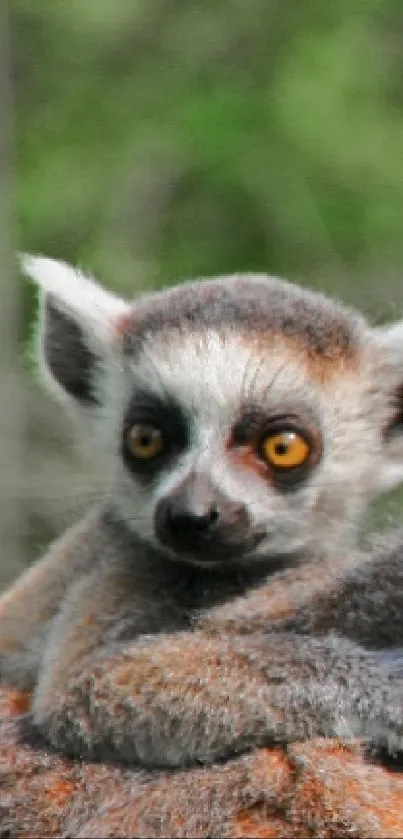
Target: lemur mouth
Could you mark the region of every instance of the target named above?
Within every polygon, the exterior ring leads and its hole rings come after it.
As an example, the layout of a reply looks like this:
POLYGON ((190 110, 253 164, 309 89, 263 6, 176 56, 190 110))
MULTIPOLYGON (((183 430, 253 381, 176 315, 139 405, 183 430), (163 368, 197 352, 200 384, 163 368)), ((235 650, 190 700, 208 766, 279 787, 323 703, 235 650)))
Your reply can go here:
POLYGON ((175 546, 167 545, 162 542, 161 546, 169 558, 178 561, 189 564, 206 567, 210 567, 232 563, 237 564, 247 562, 253 558, 264 537, 264 533, 255 533, 245 540, 236 542, 230 541, 224 541, 213 539, 200 539, 192 545, 187 545, 175 546))
POLYGON ((220 574, 228 572, 236 574, 237 578, 247 580, 249 585, 257 585, 276 574, 286 571, 299 565, 302 558, 296 554, 258 554, 252 549, 248 550, 240 548, 236 550, 205 551, 205 554, 193 553, 177 553, 164 549, 165 556, 172 562, 188 566, 210 574, 216 572, 220 574))

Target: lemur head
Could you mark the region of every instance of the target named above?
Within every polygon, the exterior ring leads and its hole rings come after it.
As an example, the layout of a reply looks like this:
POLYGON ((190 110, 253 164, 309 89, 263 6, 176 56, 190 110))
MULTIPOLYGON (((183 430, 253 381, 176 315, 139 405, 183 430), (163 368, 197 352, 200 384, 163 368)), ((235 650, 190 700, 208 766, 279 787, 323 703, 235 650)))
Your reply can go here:
POLYGON ((171 559, 212 566, 265 560, 277 567, 306 555, 319 555, 341 547, 349 540, 369 499, 403 480, 403 323, 384 329, 371 328, 362 317, 327 298, 266 275, 241 275, 191 282, 127 302, 106 291, 93 280, 64 263, 38 257, 23 257, 23 270, 41 286, 38 343, 42 370, 53 387, 79 411, 102 454, 109 454, 105 473, 109 502, 126 528, 171 559))

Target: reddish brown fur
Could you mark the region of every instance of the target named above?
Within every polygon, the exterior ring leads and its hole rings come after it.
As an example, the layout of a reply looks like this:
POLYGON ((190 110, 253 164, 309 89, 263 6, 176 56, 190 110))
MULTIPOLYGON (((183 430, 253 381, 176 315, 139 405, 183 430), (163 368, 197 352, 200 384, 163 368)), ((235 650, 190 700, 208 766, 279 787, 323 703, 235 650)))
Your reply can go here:
POLYGON ((39 746, 23 744, 20 734, 20 714, 26 703, 23 695, 4 691, 0 695, 0 750, 2 793, 0 808, 0 834, 20 839, 72 836, 78 837, 189 837, 233 837, 239 839, 254 836, 269 839, 315 837, 326 839, 365 837, 403 837, 403 777, 366 763, 357 749, 352 751, 331 740, 318 740, 289 747, 288 753, 280 749, 263 749, 222 766, 178 772, 156 772, 151 774, 100 764, 87 764, 56 756, 39 746))
POLYGON ((361 349, 357 343, 354 347, 346 343, 332 344, 331 340, 332 336, 329 336, 329 345, 326 352, 318 353, 315 347, 310 346, 304 335, 285 336, 280 332, 269 330, 265 333, 259 332, 252 336, 245 335, 245 343, 250 344, 251 340, 255 340, 258 353, 269 353, 276 349, 280 348, 285 357, 289 357, 299 368, 303 368, 307 375, 321 384, 326 380, 337 374, 355 373, 359 370, 362 359, 361 349))
POLYGON ((267 466, 262 459, 258 457, 256 452, 253 447, 248 445, 249 446, 241 446, 236 448, 232 448, 231 452, 232 458, 238 465, 251 470, 257 473, 262 479, 270 480, 271 474, 267 466))

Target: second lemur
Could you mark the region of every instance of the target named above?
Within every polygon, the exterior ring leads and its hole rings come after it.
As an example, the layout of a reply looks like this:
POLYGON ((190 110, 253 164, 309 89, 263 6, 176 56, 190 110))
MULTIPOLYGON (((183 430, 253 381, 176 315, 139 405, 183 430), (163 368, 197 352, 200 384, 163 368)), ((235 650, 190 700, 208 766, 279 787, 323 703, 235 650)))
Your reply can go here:
POLYGON ((96 459, 104 458, 105 490, 98 506, 0 598, 0 673, 3 681, 33 691, 32 720, 54 746, 70 754, 162 766, 179 766, 224 758, 256 746, 320 735, 358 736, 372 743, 400 751, 403 741, 403 678, 398 655, 390 655, 391 643, 403 645, 403 627, 399 611, 388 602, 403 591, 400 566, 381 560, 381 572, 365 574, 357 604, 352 593, 366 561, 353 552, 360 517, 371 499, 403 480, 403 324, 375 330, 359 315, 326 298, 269 276, 243 275, 193 282, 127 303, 65 263, 26 256, 23 268, 41 287, 37 351, 46 380, 67 404, 76 407, 96 459), (368 631, 368 614, 390 626, 383 643, 368 631), (346 610, 337 600, 342 589, 346 610))

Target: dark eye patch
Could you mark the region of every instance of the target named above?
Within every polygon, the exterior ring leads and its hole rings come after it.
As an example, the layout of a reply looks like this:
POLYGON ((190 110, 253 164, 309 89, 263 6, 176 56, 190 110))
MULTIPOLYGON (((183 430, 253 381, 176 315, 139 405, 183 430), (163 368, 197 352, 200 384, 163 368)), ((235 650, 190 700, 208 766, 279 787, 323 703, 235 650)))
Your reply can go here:
POLYGON ((231 445, 244 445, 250 442, 259 432, 267 420, 267 413, 256 407, 250 406, 252 407, 245 408, 241 416, 235 424, 232 430, 231 441, 231 445))
POLYGON ((189 429, 190 421, 180 404, 168 394, 162 397, 144 389, 134 391, 123 421, 121 452, 123 460, 127 468, 138 478, 144 482, 149 483, 158 475, 160 471, 170 463, 174 457, 184 451, 189 444, 189 429), (134 459, 127 444, 127 436, 131 428, 137 424, 154 427, 161 431, 164 444, 160 454, 150 460, 141 461, 134 459))
MULTIPOLYGON (((283 492, 297 489, 300 484, 310 473, 320 460, 323 449, 323 442, 318 423, 306 412, 296 414, 287 412, 283 413, 277 408, 269 413, 256 405, 244 406, 242 413, 233 427, 229 443, 229 447, 249 449, 254 455, 264 461, 267 468, 267 477, 283 492), (309 447, 309 456, 305 458, 304 462, 288 469, 280 470, 275 468, 273 463, 266 456, 262 455, 262 447, 266 440, 276 435, 280 435, 285 432, 292 432, 307 443, 309 447)), ((285 453, 278 449, 277 454, 285 453)))

